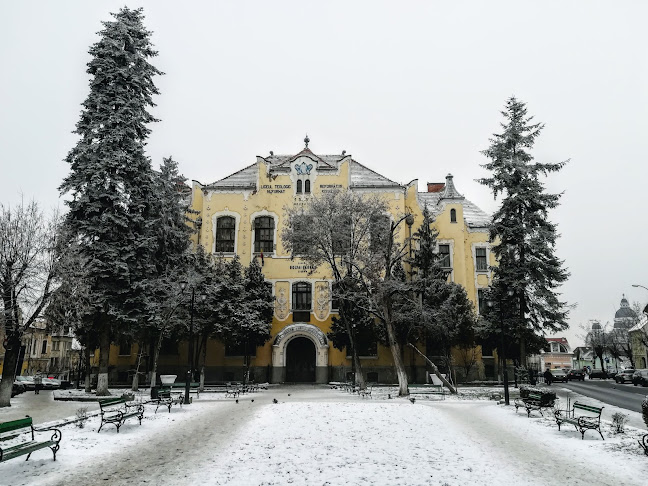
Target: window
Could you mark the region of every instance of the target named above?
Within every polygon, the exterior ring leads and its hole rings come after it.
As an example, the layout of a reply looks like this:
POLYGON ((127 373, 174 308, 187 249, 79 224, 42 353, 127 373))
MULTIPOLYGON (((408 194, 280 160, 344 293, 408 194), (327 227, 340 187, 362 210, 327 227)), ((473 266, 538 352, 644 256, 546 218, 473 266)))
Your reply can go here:
POLYGON ((439 261, 441 268, 451 268, 450 249, 450 245, 446 244, 440 244, 438 247, 439 261))
POLYGON ((331 235, 333 252, 337 255, 344 255, 349 251, 351 244, 351 219, 347 216, 341 216, 336 222, 336 231, 331 235))
POLYGON ((300 215, 293 218, 293 230, 292 253, 294 255, 302 255, 306 253, 310 244, 310 239, 313 222, 312 216, 300 215))
POLYGON ((47 341, 45 340, 43 340, 42 345, 42 349, 41 354, 46 354, 47 350, 47 341))
POLYGON ((482 356, 493 356, 493 348, 489 345, 485 343, 482 343, 481 347, 482 349, 482 356))
POLYGON ((122 356, 130 356, 131 354, 131 341, 129 338, 122 336, 119 340, 119 355, 122 356))
POLYGON ((338 311, 339 309, 340 304, 340 300, 337 296, 336 293, 339 287, 339 283, 333 283, 331 289, 332 287, 331 306, 331 310, 334 311, 338 311))
POLYGON ((476 248, 476 270, 479 272, 485 272, 488 270, 487 259, 487 249, 482 247, 483 248, 476 248))
MULTIPOLYGON (((354 341, 357 348, 357 354, 361 357, 378 357, 377 348, 377 341, 373 333, 369 329, 364 331, 356 331, 354 341)), ((350 346, 347 350, 347 358, 352 359, 351 350, 350 346)))
POLYGON ((309 194, 311 191, 311 185, 310 180, 306 179, 304 183, 304 193, 309 194))
POLYGON ((231 217, 219 217, 217 220, 216 236, 215 241, 215 252, 220 253, 234 253, 235 231, 235 218, 231 217))
POLYGON ((302 192, 302 180, 300 179, 298 179, 296 185, 296 192, 297 194, 301 194, 302 192))
POLYGON ((451 223, 455 223, 457 222, 456 215, 456 211, 455 209, 451 209, 450 213, 450 217, 451 223))
POLYGON ((292 291, 292 299, 293 321, 310 321, 310 314, 312 299, 312 288, 310 283, 304 282, 298 282, 293 284, 292 291))
POLYGON ((168 337, 164 337, 162 341, 160 350, 160 354, 169 355, 175 355, 179 354, 178 346, 178 342, 173 339, 168 337))
POLYGON ((478 299, 478 314, 483 315, 486 309, 485 293, 483 289, 478 289, 477 293, 478 299))
POLYGON ((367 382, 373 383, 377 383, 379 381, 378 378, 378 372, 368 372, 367 375, 367 382))
POLYGON ((391 229, 389 216, 382 215, 372 218, 370 229, 370 252, 375 253, 384 249, 386 245, 389 233, 391 229))
POLYGON ((269 254, 274 252, 274 219, 271 217, 257 217, 254 222, 255 234, 254 251, 257 253, 263 252, 269 254))

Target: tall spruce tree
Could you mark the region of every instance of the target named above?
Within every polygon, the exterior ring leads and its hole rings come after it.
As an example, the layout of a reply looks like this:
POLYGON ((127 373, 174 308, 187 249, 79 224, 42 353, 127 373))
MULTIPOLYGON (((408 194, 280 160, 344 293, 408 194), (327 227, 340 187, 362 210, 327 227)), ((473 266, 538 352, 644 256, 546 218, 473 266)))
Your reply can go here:
POLYGON ((535 162, 530 151, 545 125, 532 122, 533 117, 528 116, 525 104, 511 96, 502 114, 505 120, 501 125, 504 132, 494 135, 488 148, 482 152, 490 161, 482 166, 493 174, 477 181, 491 189, 495 198, 502 196, 501 206, 493 216, 490 231, 490 238, 498 264, 493 270, 494 274, 491 298, 496 304, 490 320, 496 321, 492 331, 497 332, 502 328, 507 341, 513 340, 519 344, 519 354, 521 365, 526 366, 527 345, 540 342, 537 338, 546 332, 554 332, 566 329, 568 310, 557 289, 569 276, 562 261, 555 256, 555 245, 558 236, 555 225, 548 220, 548 212, 558 205, 560 194, 548 194, 539 178, 560 170, 566 162, 552 164, 535 162))
POLYGON ((83 109, 75 131, 81 138, 67 156, 71 171, 60 186, 61 194, 71 194, 66 222, 68 229, 79 242, 80 250, 88 262, 87 275, 92 292, 97 298, 90 310, 93 329, 99 337, 100 351, 98 395, 108 395, 108 357, 111 341, 115 335, 127 333, 137 321, 137 312, 144 296, 146 275, 154 271, 152 254, 155 250, 155 239, 152 234, 155 216, 151 203, 154 193, 153 176, 150 161, 143 150, 150 131, 146 124, 157 121, 147 110, 154 106, 152 96, 159 93, 153 82, 153 76, 163 74, 149 63, 148 59, 157 55, 150 41, 151 33, 144 28, 142 10, 123 8, 114 17, 114 21, 104 22, 99 41, 90 48, 91 59, 87 72, 91 75, 90 92, 83 104, 83 109))

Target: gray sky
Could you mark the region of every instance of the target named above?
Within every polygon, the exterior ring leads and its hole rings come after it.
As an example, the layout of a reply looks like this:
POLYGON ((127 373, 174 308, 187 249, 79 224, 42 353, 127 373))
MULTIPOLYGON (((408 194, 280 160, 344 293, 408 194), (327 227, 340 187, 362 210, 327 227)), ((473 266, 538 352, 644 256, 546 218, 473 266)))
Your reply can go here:
POLYGON ((648 290, 632 287, 633 282, 648 287, 647 217, 648 81, 646 2, 548 1, 362 2, 256 1, 234 2, 200 1, 0 1, 0 188, 3 204, 34 198, 47 208, 60 205, 57 188, 70 168, 62 161, 77 140, 72 132, 88 91, 87 52, 105 21, 123 5, 145 7, 146 23, 159 54, 152 62, 167 75, 155 79, 160 92, 154 114, 163 121, 153 125, 147 151, 156 167, 164 156, 173 155, 186 177, 209 183, 254 162, 256 155, 297 153, 307 132, 314 153, 351 153, 355 159, 401 184, 418 178, 420 190, 452 173, 458 190, 489 213, 498 206, 488 191, 473 180, 484 175, 482 154, 492 133, 499 131, 500 111, 511 94, 526 102, 530 114, 547 125, 533 152, 538 161, 551 162, 572 159, 568 166, 546 182, 550 191, 566 193, 551 219, 559 224, 558 255, 565 260, 572 277, 562 289, 565 300, 578 306, 572 311, 567 337, 573 346, 581 342, 579 326, 590 319, 611 322, 623 293, 632 302, 648 303, 648 290))

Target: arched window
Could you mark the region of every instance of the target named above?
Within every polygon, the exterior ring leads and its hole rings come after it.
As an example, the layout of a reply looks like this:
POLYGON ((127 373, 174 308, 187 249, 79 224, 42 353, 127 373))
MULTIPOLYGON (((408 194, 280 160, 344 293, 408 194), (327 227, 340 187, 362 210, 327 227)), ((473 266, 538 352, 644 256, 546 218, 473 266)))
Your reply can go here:
POLYGON ((450 218, 452 223, 456 223, 457 222, 456 215, 456 209, 451 209, 450 214, 450 218))
POLYGON ((256 217, 254 223, 255 238, 254 245, 254 252, 258 253, 263 252, 267 254, 273 253, 274 249, 274 218, 270 217, 256 217))
POLYGON ((296 192, 297 194, 301 194, 302 192, 302 180, 298 178, 296 188, 296 192))
POLYGON ((235 218, 227 216, 217 218, 216 228, 215 245, 215 253, 234 253, 235 231, 235 218))
POLYGON ((312 287, 310 283, 306 282, 298 282, 293 284, 292 289, 292 300, 293 322, 306 322, 310 321, 310 315, 312 300, 312 287))
POLYGON ((306 179, 304 183, 304 193, 306 193, 307 194, 311 192, 311 184, 309 179, 306 179))

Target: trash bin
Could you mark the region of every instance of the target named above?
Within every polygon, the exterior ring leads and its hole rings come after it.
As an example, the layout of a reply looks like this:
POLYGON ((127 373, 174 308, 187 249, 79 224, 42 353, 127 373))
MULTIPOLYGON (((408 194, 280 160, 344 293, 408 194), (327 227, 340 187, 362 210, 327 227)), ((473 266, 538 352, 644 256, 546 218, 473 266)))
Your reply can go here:
POLYGON ((151 399, 156 399, 158 398, 159 386, 151 386, 151 399))

